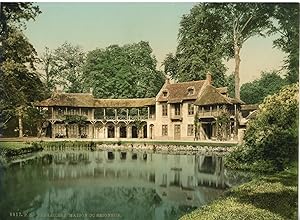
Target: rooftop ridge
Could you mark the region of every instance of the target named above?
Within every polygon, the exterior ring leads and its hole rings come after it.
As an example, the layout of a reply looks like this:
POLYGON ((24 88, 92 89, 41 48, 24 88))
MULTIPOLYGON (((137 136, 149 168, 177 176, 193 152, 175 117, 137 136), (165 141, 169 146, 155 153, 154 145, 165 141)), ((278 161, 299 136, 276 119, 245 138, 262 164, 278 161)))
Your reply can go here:
POLYGON ((167 85, 170 85, 183 84, 188 84, 198 82, 203 82, 207 80, 194 80, 196 81, 192 81, 178 82, 170 84, 167 85))

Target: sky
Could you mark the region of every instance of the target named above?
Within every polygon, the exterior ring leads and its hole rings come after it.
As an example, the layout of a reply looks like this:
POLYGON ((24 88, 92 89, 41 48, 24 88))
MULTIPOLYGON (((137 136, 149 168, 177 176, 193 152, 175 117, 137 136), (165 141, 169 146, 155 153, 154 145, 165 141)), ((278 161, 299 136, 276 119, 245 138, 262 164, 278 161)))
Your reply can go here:
MULTIPOLYGON (((162 70, 161 63, 169 52, 175 53, 178 42, 177 39, 180 21, 182 16, 188 13, 195 3, 189 2, 164 3, 160 2, 144 3, 111 3, 97 2, 87 3, 71 2, 67 3, 53 2, 49 3, 43 2, 39 2, 38 4, 42 13, 33 21, 28 21, 25 34, 36 49, 39 55, 43 54, 45 46, 53 50, 67 41, 75 45, 79 45, 87 52, 99 48, 105 48, 110 45, 115 44, 123 45, 130 43, 136 43, 140 41, 148 41, 153 50, 154 55, 158 61, 158 68, 162 70)), ((279 69, 283 65, 284 53, 277 49, 272 48, 273 37, 264 38, 260 37, 255 37, 247 40, 241 51, 241 55, 240 76, 242 84, 251 81, 260 77, 262 71, 269 71, 279 69)), ((230 60, 225 63, 228 68, 227 74, 234 72, 234 60, 230 60)))

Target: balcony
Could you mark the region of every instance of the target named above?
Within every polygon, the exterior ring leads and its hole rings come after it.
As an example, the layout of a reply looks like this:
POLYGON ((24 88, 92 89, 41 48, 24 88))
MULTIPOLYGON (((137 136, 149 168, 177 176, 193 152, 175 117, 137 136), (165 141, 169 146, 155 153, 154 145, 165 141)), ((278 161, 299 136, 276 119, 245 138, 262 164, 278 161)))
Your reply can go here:
POLYGON ((171 120, 177 120, 182 121, 183 117, 182 118, 182 114, 172 114, 171 116, 171 120))

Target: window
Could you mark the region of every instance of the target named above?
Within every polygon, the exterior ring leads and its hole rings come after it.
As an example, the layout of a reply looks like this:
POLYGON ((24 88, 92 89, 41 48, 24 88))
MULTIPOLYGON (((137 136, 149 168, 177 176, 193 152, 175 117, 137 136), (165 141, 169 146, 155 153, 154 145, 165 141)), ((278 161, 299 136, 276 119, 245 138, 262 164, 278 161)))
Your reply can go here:
POLYGON ((168 109, 168 105, 169 104, 165 103, 163 104, 162 105, 162 116, 167 116, 168 114, 167 115, 168 109))
POLYGON ((162 125, 162 136, 167 136, 168 134, 168 125, 162 125))
POLYGON ((164 98, 165 96, 165 99, 168 95, 168 90, 167 92, 166 90, 162 92, 164 98))
POLYGON ((194 95, 194 88, 188 88, 188 93, 189 97, 190 95, 194 95))
POLYGON ((192 124, 188 124, 187 135, 189 136, 193 136, 194 134, 194 125, 192 124))
POLYGON ((192 103, 188 104, 188 115, 193 115, 194 113, 194 104, 190 104, 192 103))
POLYGON ((180 109, 180 104, 175 104, 175 115, 180 115, 181 113, 180 114, 181 107, 180 109))

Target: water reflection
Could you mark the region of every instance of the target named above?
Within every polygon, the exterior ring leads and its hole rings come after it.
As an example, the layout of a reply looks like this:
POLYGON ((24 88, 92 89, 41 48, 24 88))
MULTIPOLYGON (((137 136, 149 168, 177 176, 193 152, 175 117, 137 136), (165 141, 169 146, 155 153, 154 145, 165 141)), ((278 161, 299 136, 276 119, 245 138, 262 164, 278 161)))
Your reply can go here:
POLYGON ((19 162, 2 173, 0 205, 0 219, 18 219, 17 217, 9 217, 10 212, 23 212, 30 213, 30 217, 20 219, 39 219, 46 214, 65 214, 57 218, 53 217, 48 219, 69 219, 68 214, 82 213, 88 215, 79 219, 91 219, 88 214, 103 213, 114 213, 119 215, 115 218, 111 217, 107 219, 176 219, 183 214, 209 202, 219 196, 230 183, 231 179, 227 178, 222 156, 192 155, 175 155, 135 152, 115 151, 73 151, 71 152, 44 152, 30 162, 19 162))

